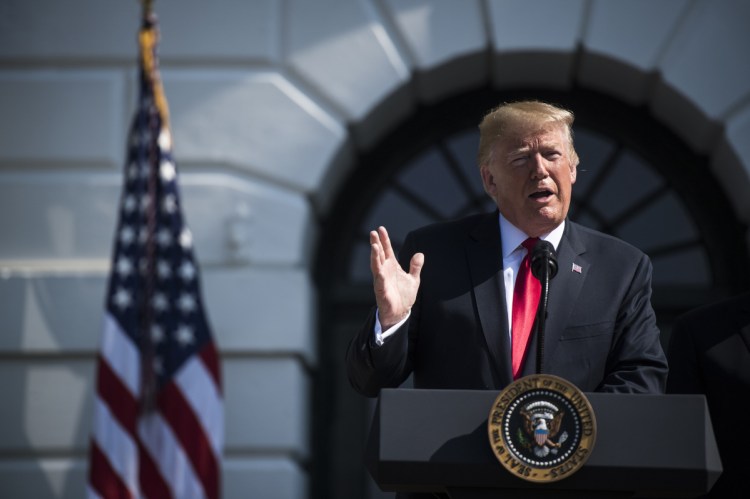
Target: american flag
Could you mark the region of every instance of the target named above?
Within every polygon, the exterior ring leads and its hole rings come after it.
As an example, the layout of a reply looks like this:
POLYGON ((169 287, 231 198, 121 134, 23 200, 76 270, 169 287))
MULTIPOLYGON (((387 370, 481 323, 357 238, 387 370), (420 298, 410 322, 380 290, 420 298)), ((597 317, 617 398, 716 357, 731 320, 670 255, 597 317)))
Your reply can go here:
POLYGON ((139 101, 128 139, 126 164, 107 295, 99 356, 90 458, 88 493, 89 498, 218 498, 220 493, 220 460, 223 444, 223 398, 221 390, 219 358, 202 305, 197 264, 193 255, 191 234, 184 222, 179 199, 176 167, 172 156, 167 107, 158 73, 156 17, 148 12, 139 35, 141 55, 139 101))

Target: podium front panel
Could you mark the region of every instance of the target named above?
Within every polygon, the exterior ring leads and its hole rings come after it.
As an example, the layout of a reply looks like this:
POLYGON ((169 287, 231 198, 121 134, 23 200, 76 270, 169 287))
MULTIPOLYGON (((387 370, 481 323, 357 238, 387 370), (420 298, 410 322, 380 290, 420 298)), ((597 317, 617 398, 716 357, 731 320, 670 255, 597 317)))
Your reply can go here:
POLYGON ((546 495, 559 490, 562 497, 578 490, 582 495, 656 497, 695 497, 708 491, 721 473, 721 465, 713 434, 705 398, 701 395, 635 395, 587 393, 597 421, 597 438, 592 452, 585 465, 573 475, 555 482, 538 484, 525 481, 503 468, 494 455, 488 439, 487 420, 497 394, 491 391, 390 389, 381 391, 367 448, 367 466, 376 481, 383 490, 435 492, 460 489, 522 491, 535 490, 546 495))

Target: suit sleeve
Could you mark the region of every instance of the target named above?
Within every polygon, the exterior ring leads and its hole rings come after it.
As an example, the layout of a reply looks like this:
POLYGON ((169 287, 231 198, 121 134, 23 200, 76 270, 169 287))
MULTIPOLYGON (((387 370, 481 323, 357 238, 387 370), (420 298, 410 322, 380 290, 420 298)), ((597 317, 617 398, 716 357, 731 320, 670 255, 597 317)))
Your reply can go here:
MULTIPOLYGON (((378 347, 374 342, 375 308, 374 306, 363 326, 351 340, 348 346, 345 359, 346 372, 351 385, 360 394, 370 397, 376 397, 382 388, 395 388, 402 384, 412 372, 413 337, 419 320, 416 311, 420 300, 418 296, 410 317, 378 347)), ((414 253, 411 236, 409 234, 399 255, 401 267, 408 271, 409 261, 414 253)))
POLYGON ((660 333, 656 323, 655 314, 651 305, 651 286, 652 266, 647 256, 643 255, 639 261, 619 310, 615 328, 615 333, 607 361, 606 376, 596 391, 628 393, 664 393, 668 371, 666 358, 660 340, 660 333))

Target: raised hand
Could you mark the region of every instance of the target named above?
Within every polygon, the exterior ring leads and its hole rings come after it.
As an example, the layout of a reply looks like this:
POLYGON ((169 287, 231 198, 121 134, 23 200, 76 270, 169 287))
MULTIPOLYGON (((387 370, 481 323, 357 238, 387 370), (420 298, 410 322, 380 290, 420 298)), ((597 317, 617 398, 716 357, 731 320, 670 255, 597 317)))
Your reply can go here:
POLYGON ((425 256, 421 253, 415 253, 411 260, 408 274, 402 269, 395 255, 386 228, 381 226, 378 230, 370 232, 371 255, 370 260, 375 295, 378 308, 378 316, 383 332, 401 321, 408 313, 415 301, 420 282, 420 275, 425 256))

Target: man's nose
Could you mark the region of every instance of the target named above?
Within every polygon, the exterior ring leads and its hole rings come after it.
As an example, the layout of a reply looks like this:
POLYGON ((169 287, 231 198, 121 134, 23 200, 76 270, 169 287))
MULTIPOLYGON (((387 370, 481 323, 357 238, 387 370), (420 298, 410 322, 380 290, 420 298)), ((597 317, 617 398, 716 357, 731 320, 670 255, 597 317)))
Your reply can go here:
POLYGON ((545 178, 549 175, 547 161, 542 154, 536 154, 532 155, 531 160, 531 168, 532 178, 536 179, 541 178, 545 178))

